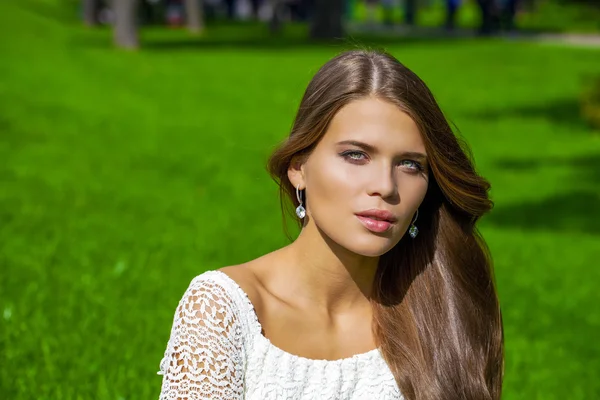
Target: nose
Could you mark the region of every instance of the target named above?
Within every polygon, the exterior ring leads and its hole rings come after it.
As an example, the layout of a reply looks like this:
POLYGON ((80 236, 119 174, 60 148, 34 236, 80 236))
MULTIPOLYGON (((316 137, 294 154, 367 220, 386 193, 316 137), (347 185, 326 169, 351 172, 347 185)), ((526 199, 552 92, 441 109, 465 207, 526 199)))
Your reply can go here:
POLYGON ((379 196, 386 199, 394 199, 398 194, 396 175, 396 170, 392 167, 383 166, 374 172, 370 180, 370 184, 369 195, 374 196, 379 196))

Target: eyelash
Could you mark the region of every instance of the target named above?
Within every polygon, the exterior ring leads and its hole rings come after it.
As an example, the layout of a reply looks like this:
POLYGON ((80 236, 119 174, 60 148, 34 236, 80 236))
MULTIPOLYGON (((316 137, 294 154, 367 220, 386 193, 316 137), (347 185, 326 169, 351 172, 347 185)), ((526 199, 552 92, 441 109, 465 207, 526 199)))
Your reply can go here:
MULTIPOLYGON (((364 156, 365 158, 367 157, 366 153, 360 151, 356 151, 352 150, 354 151, 348 151, 341 153, 341 156, 345 159, 353 163, 357 161, 362 161, 362 159, 358 159, 350 157, 350 155, 358 154, 364 156)), ((414 163, 415 167, 414 171, 417 172, 422 172, 424 169, 422 165, 418 162, 413 160, 407 160, 409 159, 405 160, 402 160, 402 162, 409 161, 413 163, 414 163)))

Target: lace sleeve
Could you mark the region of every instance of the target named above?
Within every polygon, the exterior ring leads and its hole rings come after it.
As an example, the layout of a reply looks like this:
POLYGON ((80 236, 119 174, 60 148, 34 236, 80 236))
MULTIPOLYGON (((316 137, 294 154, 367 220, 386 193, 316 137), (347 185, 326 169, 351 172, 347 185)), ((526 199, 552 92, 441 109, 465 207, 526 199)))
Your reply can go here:
POLYGON ((207 280, 194 280, 187 289, 176 310, 169 340, 158 374, 163 375, 160 400, 180 400, 217 399, 232 400, 243 399, 243 342, 242 327, 231 298, 222 286, 207 280))

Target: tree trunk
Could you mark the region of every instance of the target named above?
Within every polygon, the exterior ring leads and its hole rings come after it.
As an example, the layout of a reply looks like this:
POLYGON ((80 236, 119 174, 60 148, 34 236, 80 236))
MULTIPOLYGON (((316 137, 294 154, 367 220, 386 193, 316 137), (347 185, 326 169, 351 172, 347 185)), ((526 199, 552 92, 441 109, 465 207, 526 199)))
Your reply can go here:
POLYGON ((115 16, 114 39, 116 46, 127 49, 135 49, 139 47, 138 23, 137 18, 138 0, 113 0, 112 4, 113 4, 115 16))
POLYGON ((459 8, 459 5, 457 1, 447 0, 446 1, 446 17, 445 28, 448 30, 454 30, 455 28, 456 18, 457 12, 459 8))
POLYGON ((271 0, 272 12, 271 17, 269 21, 269 29, 271 33, 278 33, 282 31, 283 27, 283 13, 284 9, 283 9, 285 5, 283 0, 271 0))
POLYGON ((99 3, 98 5, 98 0, 83 0, 82 5, 83 20, 86 26, 96 26, 98 23, 97 15, 98 9, 99 3))
POLYGON ((313 7, 313 12, 310 30, 310 36, 314 39, 329 39, 340 38, 344 36, 343 18, 344 6, 344 0, 315 0, 313 7))
POLYGON ((185 10, 187 26, 188 30, 193 34, 197 34, 201 33, 204 29, 203 1, 199 0, 185 0, 185 10))
POLYGON ((417 0, 405 0, 405 16, 404 14, 405 23, 410 26, 414 26, 416 22, 417 2, 417 0))
POLYGON ((490 35, 496 31, 497 25, 497 21, 495 8, 495 4, 493 0, 477 0, 481 11, 481 24, 479 29, 479 33, 483 35, 490 35))

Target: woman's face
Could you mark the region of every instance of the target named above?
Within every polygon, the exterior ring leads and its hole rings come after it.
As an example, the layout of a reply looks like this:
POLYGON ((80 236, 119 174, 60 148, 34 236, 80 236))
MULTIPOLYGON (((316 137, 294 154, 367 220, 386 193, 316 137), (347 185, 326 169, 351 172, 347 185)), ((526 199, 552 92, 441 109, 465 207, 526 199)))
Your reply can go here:
POLYGON ((333 241, 352 252, 366 256, 380 256, 395 246, 406 232, 418 208, 425 196, 428 185, 428 169, 424 143, 417 125, 410 117, 396 106, 386 101, 370 97, 349 103, 336 114, 324 136, 299 170, 291 168, 288 174, 292 183, 306 189, 306 207, 309 224, 314 224, 333 241), (388 211, 395 222, 376 221, 383 216, 356 215, 374 210, 388 211))

